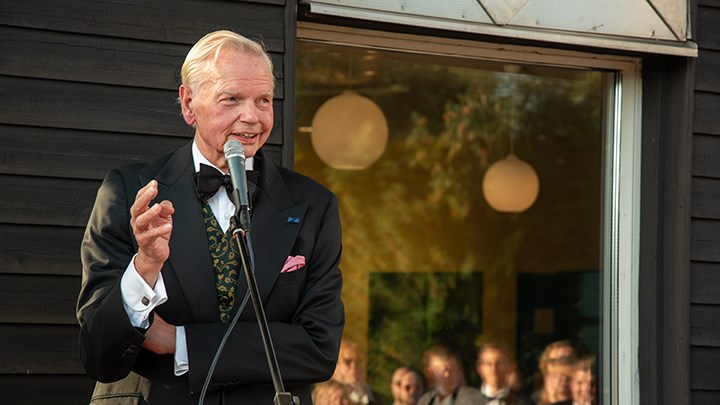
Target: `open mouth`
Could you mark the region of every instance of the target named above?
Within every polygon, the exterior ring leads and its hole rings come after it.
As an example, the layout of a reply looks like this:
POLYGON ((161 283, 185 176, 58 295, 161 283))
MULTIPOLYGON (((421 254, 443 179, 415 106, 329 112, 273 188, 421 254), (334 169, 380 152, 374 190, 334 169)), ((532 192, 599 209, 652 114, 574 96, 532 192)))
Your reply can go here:
POLYGON ((244 140, 249 140, 253 139, 259 135, 255 133, 233 133, 229 136, 235 137, 241 140, 246 139, 244 140))

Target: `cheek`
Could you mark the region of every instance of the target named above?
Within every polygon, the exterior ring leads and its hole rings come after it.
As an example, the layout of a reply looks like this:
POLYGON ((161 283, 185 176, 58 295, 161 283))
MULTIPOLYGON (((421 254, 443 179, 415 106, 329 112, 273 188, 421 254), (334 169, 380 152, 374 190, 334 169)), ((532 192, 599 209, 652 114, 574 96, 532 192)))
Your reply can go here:
POLYGON ((273 127, 274 119, 274 114, 272 108, 271 110, 261 113, 260 118, 261 116, 260 120, 265 128, 269 131, 273 127))

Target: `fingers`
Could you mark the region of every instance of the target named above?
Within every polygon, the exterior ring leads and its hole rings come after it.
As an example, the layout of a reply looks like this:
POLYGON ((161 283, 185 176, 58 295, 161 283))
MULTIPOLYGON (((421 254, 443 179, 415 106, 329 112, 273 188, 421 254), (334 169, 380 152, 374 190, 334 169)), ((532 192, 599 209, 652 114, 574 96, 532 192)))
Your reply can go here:
POLYGON ((164 200, 159 204, 160 208, 160 216, 168 218, 169 217, 174 213, 174 208, 173 204, 169 201, 168 200, 164 200))
POLYGON ((154 279, 156 271, 167 258, 169 249, 168 244, 172 231, 172 215, 175 209, 170 201, 164 201, 150 205, 151 201, 158 196, 158 184, 156 180, 152 180, 137 192, 136 199, 130 208, 132 229, 139 247, 138 252, 141 256, 140 265, 143 269, 137 268, 143 277, 148 276, 148 279, 154 279), (147 268, 142 264, 150 264, 147 268))
POLYGON ((172 224, 172 220, 171 215, 174 211, 172 204, 168 201, 164 201, 170 204, 170 208, 163 207, 162 203, 158 204, 158 202, 149 208, 143 213, 135 218, 134 226, 136 231, 144 231, 149 229, 151 224, 157 225, 159 227, 165 227, 172 224))
POLYGON ((146 185, 139 190, 136 195, 135 201, 131 209, 131 214, 135 216, 139 215, 146 211, 148 207, 151 200, 156 197, 158 190, 157 181, 153 179, 146 185))
POLYGON ((172 222, 171 216, 174 212, 174 208, 171 202, 165 201, 149 206, 150 202, 158 195, 158 184, 156 180, 152 180, 139 190, 136 195, 136 199, 130 209, 131 219, 131 224, 136 232, 145 230, 154 222, 156 218, 160 218, 164 220, 163 222, 172 222))

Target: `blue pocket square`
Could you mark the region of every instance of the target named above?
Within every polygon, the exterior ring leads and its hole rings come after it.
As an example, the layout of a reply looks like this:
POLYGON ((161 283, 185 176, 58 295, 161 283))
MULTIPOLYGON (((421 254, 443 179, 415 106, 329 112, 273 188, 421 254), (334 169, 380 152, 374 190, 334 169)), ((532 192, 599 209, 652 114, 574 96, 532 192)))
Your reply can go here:
POLYGON ((300 222, 300 218, 296 217, 288 217, 287 220, 288 224, 289 223, 299 224, 300 222))

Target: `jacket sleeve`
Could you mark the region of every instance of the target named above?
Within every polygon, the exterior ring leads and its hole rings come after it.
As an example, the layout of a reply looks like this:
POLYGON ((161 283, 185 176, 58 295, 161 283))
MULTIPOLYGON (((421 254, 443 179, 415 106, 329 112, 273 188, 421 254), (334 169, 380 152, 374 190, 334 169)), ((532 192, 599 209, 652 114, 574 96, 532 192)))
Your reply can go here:
MULTIPOLYGON (((336 364, 344 322, 344 310, 340 295, 342 287, 342 280, 339 266, 341 255, 341 230, 337 198, 331 194, 324 205, 318 204, 323 213, 319 217, 318 226, 309 232, 315 243, 307 259, 306 280, 291 321, 287 322, 268 318, 269 329, 277 356, 282 379, 288 386, 303 385, 326 380, 332 376, 336 364)), ((271 382, 271 378, 258 326, 254 321, 238 322, 226 344, 211 380, 211 387, 219 387, 271 382)), ((195 324, 186 326, 190 366, 189 381, 191 392, 200 391, 217 348, 227 328, 227 324, 195 324)), ((274 290, 271 295, 281 293, 274 290)))
POLYGON ((136 251, 136 247, 129 224, 129 207, 131 203, 126 192, 127 186, 120 171, 113 170, 106 177, 98 192, 95 203, 87 225, 81 247, 82 271, 82 283, 77 305, 77 317, 81 327, 79 339, 79 351, 86 371, 93 378, 102 382, 113 382, 126 377, 132 369, 144 338, 143 333, 132 326, 123 306, 120 288, 120 281, 125 270, 136 251))

